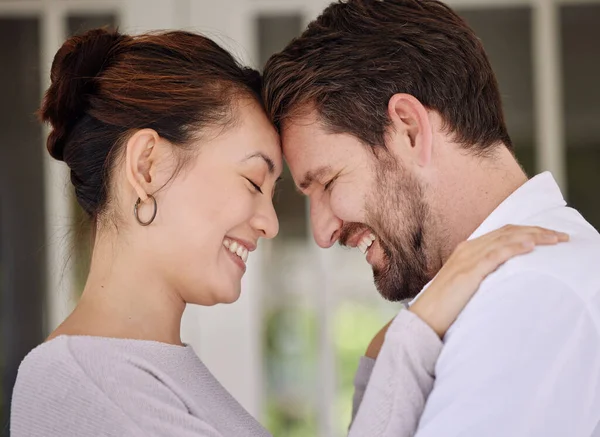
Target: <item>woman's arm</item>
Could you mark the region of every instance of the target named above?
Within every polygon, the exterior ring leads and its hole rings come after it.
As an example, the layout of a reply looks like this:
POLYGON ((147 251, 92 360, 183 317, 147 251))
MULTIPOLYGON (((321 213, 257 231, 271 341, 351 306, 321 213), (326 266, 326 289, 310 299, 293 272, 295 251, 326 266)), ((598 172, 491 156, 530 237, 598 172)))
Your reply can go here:
MULTIPOLYGON (((442 342, 438 335, 412 311, 402 310, 388 328, 385 343, 376 361, 370 358, 361 358, 372 365, 372 373, 364 376, 368 384, 363 391, 365 400, 359 408, 361 401, 356 395, 353 410, 357 416, 351 427, 350 436, 373 436, 384 435, 389 426, 393 424, 397 436, 407 436, 416 430, 419 418, 434 382, 434 370, 437 359, 442 348, 442 342)), ((368 363, 364 368, 368 371, 368 363)))
MULTIPOLYGON (((354 382, 355 389, 353 401, 352 418, 353 422, 358 411, 367 388, 378 393, 370 395, 378 401, 369 403, 361 414, 373 417, 390 416, 384 411, 389 411, 390 406, 393 401, 394 391, 393 387, 402 387, 397 393, 412 395, 402 401, 411 404, 405 411, 422 411, 426 399, 432 388, 434 380, 434 367, 442 347, 442 342, 435 332, 415 314, 407 310, 402 310, 396 318, 386 326, 387 335, 386 342, 387 347, 376 360, 367 356, 361 358, 354 382), (370 383, 371 376, 376 365, 381 368, 386 361, 385 368, 394 368, 401 367, 403 371, 388 375, 383 375, 380 371, 376 374, 375 379, 370 383)), ((408 420, 403 423, 412 429, 412 424, 408 420)), ((350 435, 361 435, 357 429, 350 435)), ((377 426, 383 426, 385 420, 381 420, 377 426)))

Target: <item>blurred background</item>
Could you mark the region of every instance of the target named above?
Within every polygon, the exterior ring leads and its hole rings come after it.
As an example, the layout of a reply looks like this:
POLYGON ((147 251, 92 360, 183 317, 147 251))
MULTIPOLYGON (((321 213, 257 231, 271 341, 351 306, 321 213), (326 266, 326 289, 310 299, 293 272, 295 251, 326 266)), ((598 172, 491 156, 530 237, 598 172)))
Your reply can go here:
MULTIPOLYGON (((76 302, 84 282, 88 263, 90 235, 68 184, 66 167, 50 160, 45 150, 45 128, 39 125, 33 115, 49 82, 49 67, 56 51, 67 36, 98 26, 110 26, 134 33, 157 29, 184 29, 203 32, 234 52, 243 62, 260 69, 270 55, 279 50, 330 2, 319 0, 0 0, 0 435, 7 435, 11 392, 20 360, 62 321, 76 302)), ((360 357, 373 335, 395 314, 399 306, 382 301, 373 287, 371 271, 360 253, 341 249, 319 250, 312 241, 305 200, 294 191, 292 180, 288 176, 276 201, 281 230, 277 240, 261 245, 244 278, 242 299, 233 305, 210 308, 188 307, 183 322, 183 335, 222 383, 276 436, 302 437, 307 436, 335 437, 344 435, 350 416, 353 375, 360 357)), ((550 169, 570 202, 596 227, 600 228, 600 87, 600 0, 457 0, 448 2, 469 22, 485 45, 500 82, 510 132, 516 145, 516 152, 529 176, 550 169)))

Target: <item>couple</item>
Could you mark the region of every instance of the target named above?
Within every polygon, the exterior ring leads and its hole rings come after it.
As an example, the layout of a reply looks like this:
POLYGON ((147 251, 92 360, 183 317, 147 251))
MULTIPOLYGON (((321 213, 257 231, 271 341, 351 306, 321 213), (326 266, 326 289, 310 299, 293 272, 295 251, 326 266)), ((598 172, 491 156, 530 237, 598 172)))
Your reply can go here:
POLYGON ((56 55, 40 116, 53 127, 47 143, 51 156, 67 163, 77 198, 96 226, 90 274, 78 306, 50 338, 26 357, 20 368, 12 400, 12 436, 266 436, 270 435, 219 384, 189 346, 181 344, 179 328, 185 304, 233 303, 238 297, 245 264, 260 238, 274 238, 279 228, 271 198, 285 157, 298 188, 309 198, 315 240, 324 249, 338 242, 364 251, 381 295, 390 300, 417 298, 372 340, 356 376, 352 436, 479 437, 483 436, 600 437, 600 236, 575 210, 568 208, 550 173, 528 180, 514 157, 504 121, 497 83, 480 41, 450 8, 435 0, 350 0, 332 4, 305 32, 267 62, 263 76, 240 65, 214 42, 196 34, 177 32, 130 36, 98 29, 67 40, 56 55))

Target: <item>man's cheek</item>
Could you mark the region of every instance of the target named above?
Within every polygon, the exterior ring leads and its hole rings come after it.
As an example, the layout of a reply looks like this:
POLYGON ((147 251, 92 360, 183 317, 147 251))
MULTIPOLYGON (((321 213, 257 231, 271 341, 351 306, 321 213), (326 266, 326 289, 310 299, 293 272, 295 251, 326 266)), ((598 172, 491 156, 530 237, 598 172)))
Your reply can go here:
POLYGON ((345 222, 364 222, 365 212, 365 201, 359 193, 353 192, 350 190, 335 190, 331 193, 330 202, 333 213, 339 218, 345 222))

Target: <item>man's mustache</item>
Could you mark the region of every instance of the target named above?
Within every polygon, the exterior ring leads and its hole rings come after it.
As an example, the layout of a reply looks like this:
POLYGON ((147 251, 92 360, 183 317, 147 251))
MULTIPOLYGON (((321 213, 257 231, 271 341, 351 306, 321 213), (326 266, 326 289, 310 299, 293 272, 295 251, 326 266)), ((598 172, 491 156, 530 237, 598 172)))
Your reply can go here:
POLYGON ((358 233, 363 232, 371 229, 367 225, 360 223, 354 222, 344 224, 340 230, 339 244, 343 246, 347 246, 347 243, 350 238, 358 233))

